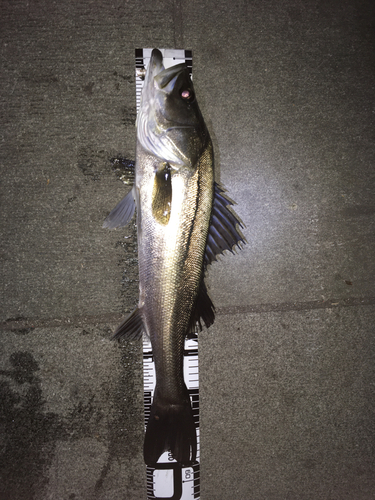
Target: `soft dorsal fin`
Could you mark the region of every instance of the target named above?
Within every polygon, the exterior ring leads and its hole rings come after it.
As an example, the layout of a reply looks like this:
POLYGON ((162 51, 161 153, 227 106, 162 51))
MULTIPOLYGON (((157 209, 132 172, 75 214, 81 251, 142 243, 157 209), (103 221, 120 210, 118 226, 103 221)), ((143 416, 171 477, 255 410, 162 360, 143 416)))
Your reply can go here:
POLYGON ((244 226, 238 217, 229 207, 233 205, 233 202, 226 198, 224 194, 224 189, 215 182, 214 185, 214 198, 210 225, 207 240, 205 256, 205 265, 211 264, 213 261, 217 260, 217 256, 227 250, 233 253, 233 247, 237 245, 240 249, 240 243, 245 243, 245 240, 237 226, 242 227, 244 226))
POLYGON ((196 303, 195 308, 192 314, 187 336, 189 339, 197 338, 196 331, 196 327, 198 323, 200 331, 202 331, 201 319, 207 328, 211 326, 214 322, 215 316, 215 308, 208 294, 206 286, 203 280, 202 281, 200 289, 197 299, 196 303))

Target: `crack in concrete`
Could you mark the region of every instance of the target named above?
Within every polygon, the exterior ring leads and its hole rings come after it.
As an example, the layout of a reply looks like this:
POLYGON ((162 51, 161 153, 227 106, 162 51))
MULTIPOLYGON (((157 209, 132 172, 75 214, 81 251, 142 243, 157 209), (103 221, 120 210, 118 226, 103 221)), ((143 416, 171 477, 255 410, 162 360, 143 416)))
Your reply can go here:
MULTIPOLYGON (((272 303, 217 307, 216 312, 217 315, 253 314, 260 314, 270 312, 303 311, 318 309, 329 309, 333 308, 375 305, 375 297, 370 296, 368 297, 355 297, 340 299, 333 299, 298 302, 272 303)), ((89 325, 91 326, 103 324, 116 324, 124 318, 125 314, 113 313, 81 316, 77 317, 55 318, 10 318, 0 324, 0 330, 7 331, 13 331, 20 334, 27 334, 36 328, 51 328, 65 326, 77 328, 89 325)))

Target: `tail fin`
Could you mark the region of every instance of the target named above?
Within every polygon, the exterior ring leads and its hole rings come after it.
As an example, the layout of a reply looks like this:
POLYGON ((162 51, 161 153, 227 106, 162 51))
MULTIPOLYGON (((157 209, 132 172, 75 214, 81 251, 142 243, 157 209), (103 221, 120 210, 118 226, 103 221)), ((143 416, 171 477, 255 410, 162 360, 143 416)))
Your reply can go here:
POLYGON ((151 409, 149 420, 147 426, 144 444, 144 460, 147 465, 152 465, 156 463, 163 452, 170 450, 174 459, 178 462, 184 465, 190 465, 196 460, 197 445, 195 424, 188 394, 187 399, 180 404, 165 404, 157 396, 157 390, 155 394, 151 409))

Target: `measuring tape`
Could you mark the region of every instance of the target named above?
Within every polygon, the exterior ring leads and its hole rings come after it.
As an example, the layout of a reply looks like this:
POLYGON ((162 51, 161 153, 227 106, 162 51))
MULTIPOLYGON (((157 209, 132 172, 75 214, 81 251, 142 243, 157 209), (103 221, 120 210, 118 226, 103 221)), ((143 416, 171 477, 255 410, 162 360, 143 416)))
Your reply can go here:
MULTIPOLYGON (((200 489, 199 452, 200 448, 199 443, 199 391, 198 368, 198 344, 196 340, 185 340, 184 361, 184 378, 190 396, 196 429, 197 439, 197 456, 195 465, 187 467, 183 467, 175 461, 169 452, 163 453, 159 459, 155 467, 147 466, 147 498, 149 499, 191 500, 200 498, 200 489)), ((147 339, 143 339, 143 346, 144 395, 145 427, 149 419, 151 405, 156 383, 155 368, 152 351, 151 342, 147 339)))
MULTIPOLYGON (((197 436, 197 456, 195 465, 184 467, 175 461, 169 452, 163 453, 154 467, 147 466, 147 499, 152 500, 192 500, 200 498, 200 471, 199 467, 200 453, 199 426, 199 387, 198 364, 198 340, 186 339, 184 353, 184 378, 190 396, 197 436)), ((150 339, 143 339, 144 399, 145 428, 149 418, 151 405, 156 384, 155 368, 150 339)), ((136 49, 135 53, 136 63, 136 89, 137 113, 139 109, 145 71, 150 60, 152 49, 136 49)), ((192 68, 192 52, 188 50, 159 49, 163 56, 163 63, 165 68, 186 62, 191 74, 192 68)))

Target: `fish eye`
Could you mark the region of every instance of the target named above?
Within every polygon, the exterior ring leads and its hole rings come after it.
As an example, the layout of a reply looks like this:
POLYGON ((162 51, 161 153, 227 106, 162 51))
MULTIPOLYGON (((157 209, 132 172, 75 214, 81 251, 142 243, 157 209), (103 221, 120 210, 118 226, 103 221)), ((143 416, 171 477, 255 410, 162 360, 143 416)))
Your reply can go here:
POLYGON ((183 99, 189 101, 193 100, 194 96, 194 93, 189 89, 183 89, 180 94, 182 98, 183 99))

